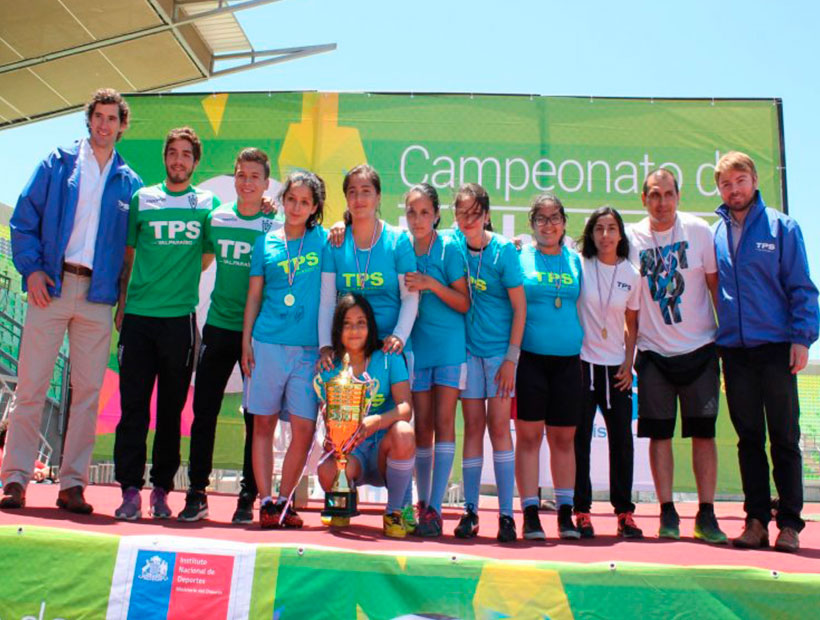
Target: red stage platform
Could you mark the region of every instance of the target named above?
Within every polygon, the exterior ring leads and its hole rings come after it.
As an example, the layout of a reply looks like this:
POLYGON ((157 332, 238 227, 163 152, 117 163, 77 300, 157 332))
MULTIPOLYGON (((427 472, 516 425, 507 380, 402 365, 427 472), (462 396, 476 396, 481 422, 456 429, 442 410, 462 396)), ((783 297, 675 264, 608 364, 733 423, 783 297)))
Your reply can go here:
MULTIPOLYGON (((28 487, 26 508, 20 511, 0 511, 0 525, 40 526, 124 536, 135 535, 160 535, 204 538, 263 544, 304 545, 360 551, 378 551, 396 554, 418 552, 446 555, 465 554, 490 559, 581 563, 608 562, 632 562, 684 566, 755 567, 783 572, 820 573, 820 521, 809 521, 801 536, 801 551, 796 554, 778 553, 772 550, 740 550, 727 546, 713 546, 695 540, 692 536, 697 503, 678 503, 677 507, 681 517, 681 541, 670 541, 657 539, 658 507, 653 504, 639 504, 636 513, 636 522, 644 531, 645 539, 628 541, 615 537, 616 521, 609 504, 600 502, 593 505, 594 540, 562 541, 557 538, 555 512, 542 512, 541 517, 547 536, 547 541, 524 541, 502 545, 495 540, 497 516, 494 510, 495 498, 482 497, 479 538, 471 540, 456 539, 452 534, 461 511, 444 508, 444 536, 438 539, 407 538, 403 540, 386 539, 381 532, 382 506, 363 504, 361 515, 353 519, 350 528, 331 529, 320 524, 320 502, 310 502, 308 509, 300 511, 306 526, 300 530, 260 530, 258 524, 239 526, 229 523, 235 504, 235 496, 209 494, 209 519, 194 523, 144 518, 136 522, 116 521, 112 515, 120 501, 119 488, 112 486, 90 486, 85 498, 96 507, 93 515, 85 516, 73 515, 55 507, 57 485, 32 484, 28 487)), ((722 528, 730 537, 738 535, 744 525, 741 503, 717 503, 716 512, 722 528)), ((175 515, 184 505, 184 492, 172 492, 169 503, 175 515)), ((810 517, 820 518, 820 504, 808 504, 803 512, 810 517)), ((143 492, 143 513, 147 514, 149 491, 143 492)), ((770 526, 771 543, 776 538, 777 530, 772 522, 770 526)), ((520 536, 521 513, 516 511, 516 522, 520 536)))

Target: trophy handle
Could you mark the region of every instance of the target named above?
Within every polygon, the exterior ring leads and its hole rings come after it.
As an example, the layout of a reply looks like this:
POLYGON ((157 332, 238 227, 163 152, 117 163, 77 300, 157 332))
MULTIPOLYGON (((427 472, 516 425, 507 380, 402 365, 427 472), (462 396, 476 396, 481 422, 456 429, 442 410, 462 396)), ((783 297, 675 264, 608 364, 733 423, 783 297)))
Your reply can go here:
POLYGON ((321 378, 321 374, 317 373, 314 378, 313 382, 313 386, 319 400, 323 403, 325 402, 322 392, 322 386, 325 384, 321 378))

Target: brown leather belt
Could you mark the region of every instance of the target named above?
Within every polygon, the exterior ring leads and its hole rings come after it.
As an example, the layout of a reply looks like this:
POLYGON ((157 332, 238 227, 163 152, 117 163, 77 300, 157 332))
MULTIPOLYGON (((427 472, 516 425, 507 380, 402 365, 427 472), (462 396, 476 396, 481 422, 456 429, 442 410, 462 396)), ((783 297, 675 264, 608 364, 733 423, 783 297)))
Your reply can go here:
POLYGON ((76 265, 69 263, 63 262, 63 271, 69 273, 80 276, 89 277, 89 279, 92 275, 92 270, 84 266, 76 265))

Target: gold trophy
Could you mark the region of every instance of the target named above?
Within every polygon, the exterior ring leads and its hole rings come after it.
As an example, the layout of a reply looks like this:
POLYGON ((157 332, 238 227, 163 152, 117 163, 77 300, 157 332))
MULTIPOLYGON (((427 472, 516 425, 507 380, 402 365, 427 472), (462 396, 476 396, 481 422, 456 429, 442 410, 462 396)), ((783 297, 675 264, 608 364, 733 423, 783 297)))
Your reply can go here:
POLYGON ((341 372, 326 382, 322 381, 319 374, 314 378, 314 387, 320 399, 325 403, 323 416, 325 421, 327 437, 332 441, 337 471, 332 487, 325 495, 325 507, 321 514, 323 523, 338 524, 346 524, 351 516, 357 515, 357 491, 351 488, 346 475, 347 456, 352 449, 353 438, 357 433, 370 406, 370 383, 356 378, 350 365, 349 354, 344 354, 341 372), (324 399, 321 387, 324 382, 324 399))

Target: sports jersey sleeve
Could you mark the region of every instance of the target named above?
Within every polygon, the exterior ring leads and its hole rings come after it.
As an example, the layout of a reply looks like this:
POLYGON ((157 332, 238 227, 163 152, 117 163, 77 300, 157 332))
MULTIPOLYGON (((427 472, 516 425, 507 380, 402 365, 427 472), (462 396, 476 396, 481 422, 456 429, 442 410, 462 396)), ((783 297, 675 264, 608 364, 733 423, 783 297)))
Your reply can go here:
POLYGON ((397 273, 403 274, 417 271, 417 264, 412 242, 407 234, 403 231, 398 234, 395 245, 394 252, 394 257, 397 273))
POLYGON ((264 276, 265 241, 266 237, 265 235, 260 235, 254 243, 251 259, 250 276, 264 276))
POLYGON ((336 273, 336 268, 335 253, 328 239, 323 246, 321 262, 322 260, 322 273, 336 273))
POLYGON ((138 230, 137 230, 139 210, 139 189, 132 197, 130 201, 128 227, 126 245, 132 247, 136 247, 138 230))
POLYGON ((523 285, 523 276, 517 251, 512 243, 506 243, 502 249, 501 254, 500 261, 502 265, 502 271, 501 278, 503 286, 508 289, 517 287, 523 285))
POLYGON ((388 356, 389 370, 389 378, 391 386, 398 383, 409 380, 409 375, 403 354, 391 354, 388 356))
POLYGON ((462 255, 454 243, 449 243, 445 246, 444 257, 444 269, 446 282, 449 286, 454 282, 466 276, 466 269, 462 255))
POLYGON ((203 236, 203 252, 207 254, 215 253, 214 245, 212 235, 212 222, 214 210, 212 210, 206 219, 203 236))
POLYGON ((702 258, 704 269, 706 274, 712 274, 717 272, 717 264, 713 238, 711 228, 706 224, 698 228, 699 238, 698 242, 702 245, 703 258, 702 258))

